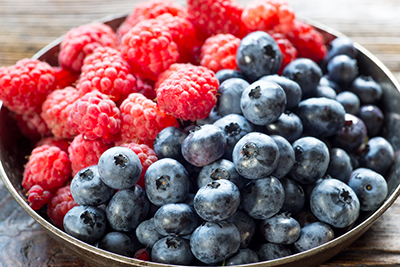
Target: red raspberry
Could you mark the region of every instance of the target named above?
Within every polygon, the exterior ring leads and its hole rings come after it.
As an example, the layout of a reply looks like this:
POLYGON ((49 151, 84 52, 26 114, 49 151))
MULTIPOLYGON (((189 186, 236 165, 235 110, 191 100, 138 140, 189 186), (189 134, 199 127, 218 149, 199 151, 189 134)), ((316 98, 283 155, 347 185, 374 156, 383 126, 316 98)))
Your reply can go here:
POLYGON ((174 63, 166 70, 159 75, 156 82, 155 81, 154 90, 156 91, 161 83, 163 82, 179 69, 182 68, 189 67, 193 67, 195 66, 189 63, 174 63))
POLYGON ((116 102, 120 99, 121 95, 128 95, 128 94, 136 91, 136 79, 130 72, 130 67, 118 50, 110 47, 98 47, 93 52, 85 58, 82 67, 82 72, 76 87, 82 96, 83 95, 96 89, 100 92, 109 96, 112 101, 116 102))
POLYGON ((57 66, 59 67, 54 67, 56 81, 55 82, 55 89, 63 89, 66 87, 71 86, 75 87, 76 83, 79 78, 79 73, 73 72, 67 69, 57 66))
POLYGON ((271 33, 271 35, 277 43, 282 53, 282 61, 280 69, 278 70, 278 74, 281 75, 284 68, 291 62, 295 59, 297 58, 297 50, 293 45, 283 34, 279 33, 271 33))
POLYGON ((195 27, 198 39, 203 41, 213 35, 220 33, 229 33, 240 38, 244 37, 247 32, 246 26, 242 23, 241 16, 244 8, 238 4, 235 0, 187 0, 187 18, 195 27))
POLYGON ((47 137, 43 138, 36 143, 35 147, 42 146, 42 145, 55 146, 59 147, 61 150, 66 152, 67 154, 68 152, 68 148, 70 144, 70 143, 68 140, 59 138, 52 136, 51 137, 47 137))
POLYGON ((160 108, 168 114, 170 114, 179 119, 194 121, 206 118, 216 103, 216 95, 219 84, 218 80, 215 76, 215 73, 207 68, 200 66, 196 66, 194 67, 180 68, 160 85, 157 91, 157 101, 160 108))
POLYGON ((28 114, 36 112, 40 112, 42 104, 48 94, 54 89, 55 83, 55 75, 54 68, 49 65, 48 63, 26 58, 19 61, 14 65, 9 67, 0 68, 0 98, 8 109, 19 114, 28 114))
POLYGON ((280 27, 286 27, 292 23, 295 18, 295 13, 294 11, 285 0, 256 0, 247 4, 243 12, 241 17, 248 30, 251 31, 264 30, 262 31, 272 30, 275 26, 280 25, 280 27))
POLYGON ((78 134, 77 129, 69 126, 68 121, 69 114, 72 108, 72 104, 79 98, 79 92, 73 87, 67 87, 65 88, 56 90, 49 94, 43 104, 42 109, 41 116, 46 123, 49 128, 54 136, 60 138, 72 138, 78 134))
POLYGON ((68 121, 69 125, 74 128, 88 140, 95 140, 99 138, 105 143, 110 143, 114 142, 114 135, 120 131, 121 124, 120 111, 114 102, 106 95, 97 91, 87 93, 79 98, 73 103, 69 114, 68 121))
MULTIPOLYGON (((154 82, 149 80, 144 80, 139 77, 137 77, 137 92, 144 95, 147 98, 151 99, 155 99, 156 97, 155 89, 154 86, 154 82)), ((126 95, 125 99, 127 97, 126 95)))
POLYGON ((126 143, 138 143, 145 144, 151 147, 158 133, 163 129, 169 126, 179 126, 177 120, 173 117, 160 110, 159 106, 153 101, 138 93, 132 93, 122 103, 120 107, 122 122, 120 136, 121 142, 126 143))
POLYGON ((120 51, 131 66, 133 72, 142 78, 146 79, 156 80, 158 75, 178 60, 179 56, 176 43, 172 40, 172 36, 169 31, 168 27, 160 25, 152 20, 144 20, 137 24, 128 32, 123 36, 120 51))
POLYGON ((139 22, 143 20, 156 18, 161 15, 166 13, 170 14, 174 16, 178 16, 183 18, 186 17, 186 12, 185 8, 179 5, 171 0, 153 0, 149 1, 143 2, 137 4, 117 30, 117 33, 120 38, 139 22))
POLYGON ((70 189, 70 185, 66 185, 66 186, 59 188, 56 192, 47 206, 47 213, 52 223, 57 227, 63 230, 63 219, 66 213, 72 208, 79 205, 74 201, 70 189))
POLYGON ((66 152, 62 151, 59 147, 44 145, 33 149, 24 170, 22 183, 23 187, 27 190, 29 195, 32 194, 30 202, 32 208, 37 209, 41 208, 46 202, 48 198, 42 199, 35 196, 45 195, 50 196, 46 191, 53 193, 71 179, 71 163, 66 152), (33 186, 37 185, 41 187, 34 188, 30 191, 33 186))
POLYGON ((294 45, 298 52, 298 57, 308 58, 318 63, 325 57, 327 53, 327 49, 322 34, 310 25, 298 20, 294 20, 291 29, 285 34, 287 39, 294 45))
POLYGON ((154 150, 148 146, 144 144, 130 143, 126 144, 122 144, 123 147, 125 147, 129 148, 134 152, 136 153, 140 160, 141 161, 142 169, 141 175, 137 184, 141 186, 141 187, 145 189, 145 181, 144 177, 147 170, 149 166, 153 163, 158 160, 158 159, 154 150))
POLYGON ((30 207, 35 210, 38 210, 46 204, 50 202, 53 196, 53 195, 50 191, 46 190, 43 189, 41 185, 35 185, 30 188, 30 189, 27 194, 30 207))
POLYGON ((86 167, 97 164, 100 157, 102 153, 111 147, 111 145, 105 144, 98 139, 96 140, 85 140, 81 134, 75 137, 71 143, 68 148, 68 153, 70 158, 72 170, 72 176, 74 176, 77 172, 86 167))
POLYGON ((91 54, 94 50, 96 48, 100 46, 107 46, 115 48, 118 46, 118 39, 116 34, 111 27, 98 21, 97 23, 82 25, 78 27, 70 29, 64 36, 60 45, 60 52, 58 58, 60 64, 63 68, 68 69, 74 72, 80 72, 82 64, 86 55, 91 54))
POLYGON ((41 116, 37 113, 32 113, 28 114, 16 114, 15 117, 18 127, 23 135, 25 136, 32 141, 36 142, 37 141, 44 137, 47 137, 52 135, 50 130, 45 122, 41 116))
POLYGON ((210 69, 215 72, 217 72, 222 69, 237 69, 236 58, 236 53, 241 41, 242 40, 230 34, 218 34, 207 38, 201 49, 201 59, 200 63, 201 65, 210 69))

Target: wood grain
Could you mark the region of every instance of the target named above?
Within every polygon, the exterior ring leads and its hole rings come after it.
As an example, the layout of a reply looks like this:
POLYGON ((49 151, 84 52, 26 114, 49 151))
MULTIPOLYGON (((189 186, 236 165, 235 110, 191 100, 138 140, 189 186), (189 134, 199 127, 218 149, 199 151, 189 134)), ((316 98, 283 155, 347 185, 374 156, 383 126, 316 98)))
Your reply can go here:
MULTIPOLYGON (((138 1, 134 0, 120 0, 116 1, 102 0, 0 0, 0 66, 10 66, 20 59, 31 56, 40 49, 66 32, 71 28, 98 19, 107 15, 119 13, 124 14, 128 13, 138 1)), ((287 0, 299 16, 316 20, 349 36, 369 50, 389 68, 397 79, 400 80, 400 2, 396 0, 355 0, 351 1, 343 0, 287 0)), ((39 225, 14 201, 0 181, 0 266, 92 266, 61 246, 46 235, 39 225)), ((365 234, 352 245, 335 257, 320 266, 400 266, 400 200, 398 200, 365 234)), ((249 1, 238 1, 245 5, 249 1)), ((182 4, 186 1, 175 1, 182 4)))

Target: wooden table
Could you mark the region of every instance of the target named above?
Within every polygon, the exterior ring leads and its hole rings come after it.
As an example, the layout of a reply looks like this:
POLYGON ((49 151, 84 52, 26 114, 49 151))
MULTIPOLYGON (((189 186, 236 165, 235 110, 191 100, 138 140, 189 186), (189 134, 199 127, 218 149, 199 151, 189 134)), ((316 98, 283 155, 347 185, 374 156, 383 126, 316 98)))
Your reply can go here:
MULTIPOLYGON (((137 0, 120 0, 116 1, 98 0, 0 0, 0 66, 8 66, 23 58, 32 56, 36 51, 66 32, 72 27, 80 25, 113 13, 126 13, 132 9, 137 0)), ((297 15, 319 21, 351 37, 376 55, 393 73, 396 78, 400 81, 400 0, 334 0, 287 0, 295 10, 297 15)), ((0 266, 92 266, 53 241, 29 215, 23 211, 0 182, 0 266)), ((400 265, 400 199, 358 240, 322 266, 389 266, 400 265)), ((176 2, 184 4, 185 0, 176 2)))

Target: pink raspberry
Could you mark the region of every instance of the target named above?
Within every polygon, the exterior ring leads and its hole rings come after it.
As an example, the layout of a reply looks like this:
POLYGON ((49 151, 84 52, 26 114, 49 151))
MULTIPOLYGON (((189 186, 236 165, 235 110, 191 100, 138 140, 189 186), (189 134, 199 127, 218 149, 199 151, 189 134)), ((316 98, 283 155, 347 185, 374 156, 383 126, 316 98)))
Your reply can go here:
POLYGON ((86 167, 97 164, 100 157, 102 153, 111 147, 111 145, 105 144, 98 139, 96 140, 88 140, 84 139, 82 135, 80 134, 75 137, 71 143, 68 148, 68 152, 71 163, 72 171, 72 176, 75 176, 77 172, 86 167))
POLYGON ((63 89, 59 89, 54 91, 48 95, 42 106, 41 116, 52 133, 55 137, 62 138, 72 138, 78 134, 77 129, 72 127, 68 124, 68 120, 69 114, 72 108, 72 104, 79 98, 79 92, 73 87, 70 86, 63 89))
POLYGON ((78 83, 76 87, 82 96, 83 95, 94 90, 98 90, 100 92, 109 96, 112 101, 116 102, 123 96, 136 91, 136 79, 130 72, 130 67, 118 50, 110 47, 98 47, 93 52, 84 59, 82 70, 78 83))
POLYGON ((26 58, 19 61, 14 65, 12 66, 0 68, 0 98, 8 109, 18 114, 28 114, 36 112, 40 112, 42 103, 43 103, 46 97, 55 87, 55 75, 54 68, 49 65, 48 63, 26 58))
POLYGON ((178 70, 178 69, 188 67, 193 67, 195 66, 189 63, 174 63, 166 70, 159 75, 156 82, 155 81, 154 90, 157 90, 161 83, 163 82, 178 70))
POLYGON ((106 46, 116 48, 119 43, 116 33, 112 29, 111 27, 103 23, 97 22, 95 23, 82 25, 78 27, 70 29, 64 36, 60 45, 60 52, 58 57, 60 66, 66 69, 68 69, 74 72, 80 72, 84 59, 87 55, 92 53, 94 49, 100 46, 106 46))
POLYGON ((51 136, 52 134, 50 130, 45 122, 41 116, 37 113, 31 113, 29 114, 15 114, 15 118, 17 123, 17 125, 20 130, 22 134, 32 141, 35 142, 41 139, 41 138, 51 136))
POLYGON ((66 139, 63 139, 52 136, 49 137, 47 137, 43 138, 36 143, 35 147, 42 146, 42 145, 55 146, 59 147, 61 150, 66 152, 67 154, 68 152, 68 148, 71 142, 66 139))
POLYGON ((66 185, 58 189, 50 201, 47 206, 47 214, 54 225, 59 228, 63 230, 64 229, 63 224, 63 220, 66 213, 72 208, 79 205, 74 201, 70 189, 70 185, 66 185))
POLYGON ((114 135, 119 133, 121 125, 120 111, 114 102, 106 95, 97 91, 93 91, 85 94, 74 102, 69 113, 68 122, 70 126, 77 130, 78 133, 82 134, 85 139, 92 140, 100 139, 105 143, 110 143, 114 142, 114 135))
POLYGON ((236 53, 241 41, 242 40, 236 37, 231 34, 217 34, 206 39, 201 49, 201 59, 200 64, 205 67, 206 67, 215 72, 217 72, 222 69, 237 69, 236 57, 236 53))
POLYGON ((124 143, 138 143, 145 144, 151 147, 158 133, 163 129, 169 126, 179 126, 177 120, 172 116, 168 115, 160 109, 158 104, 138 93, 132 93, 122 103, 120 107, 122 122, 120 136, 120 141, 124 143))
POLYGON ((180 68, 162 83, 157 90, 157 102, 161 110, 179 119, 186 120, 195 121, 199 119, 205 119, 216 104, 216 95, 219 84, 218 80, 215 76, 215 73, 207 68, 200 66, 196 66, 194 67, 180 68))

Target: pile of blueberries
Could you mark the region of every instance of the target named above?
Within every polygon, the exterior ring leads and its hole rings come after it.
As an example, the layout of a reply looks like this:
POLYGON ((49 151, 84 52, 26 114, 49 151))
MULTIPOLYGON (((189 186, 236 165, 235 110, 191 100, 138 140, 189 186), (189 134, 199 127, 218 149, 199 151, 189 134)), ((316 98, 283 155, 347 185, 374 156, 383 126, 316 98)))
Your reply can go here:
POLYGON ((78 239, 115 253, 131 257, 139 250, 148 254, 150 261, 168 264, 187 265, 236 265, 276 259, 311 249, 327 242, 352 227, 362 212, 374 211, 383 203, 389 191, 385 177, 394 163, 394 151, 390 143, 380 135, 384 116, 378 104, 382 96, 382 88, 373 78, 359 74, 356 57, 358 52, 350 38, 339 37, 332 41, 326 59, 320 65, 307 58, 298 58, 285 67, 281 76, 276 74, 281 64, 282 54, 272 37, 264 32, 254 32, 243 38, 237 53, 237 62, 240 70, 221 70, 216 75, 220 82, 217 104, 208 117, 194 125, 164 128, 154 142, 154 149, 159 159, 149 167, 145 175, 145 190, 136 184, 141 174, 141 164, 136 154, 127 148, 115 146, 104 152, 97 165, 88 167, 78 172, 71 182, 71 192, 78 205, 67 213, 64 219, 65 231, 78 239))

